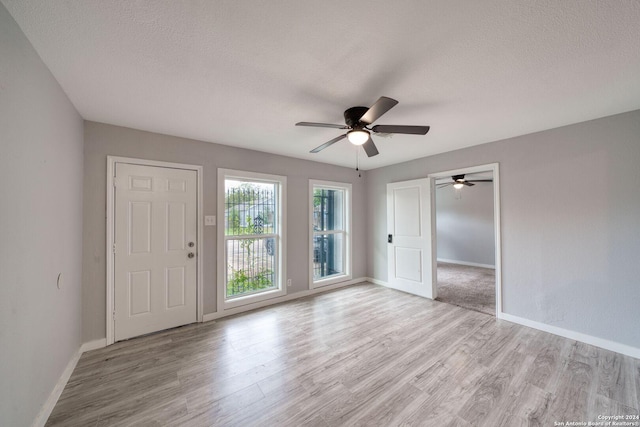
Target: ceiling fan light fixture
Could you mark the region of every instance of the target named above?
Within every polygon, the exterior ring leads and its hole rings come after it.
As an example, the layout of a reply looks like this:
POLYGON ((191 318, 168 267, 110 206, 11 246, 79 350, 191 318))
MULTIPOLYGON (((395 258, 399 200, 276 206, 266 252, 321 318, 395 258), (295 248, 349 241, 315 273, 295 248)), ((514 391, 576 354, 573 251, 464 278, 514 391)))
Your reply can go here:
POLYGON ((355 129, 348 132, 347 133, 347 137, 350 142, 355 145, 363 145, 369 139, 370 135, 368 131, 360 129, 355 129))
POLYGON ((465 185, 461 182, 457 182, 453 184, 453 187, 456 189, 462 189, 464 186, 465 185))

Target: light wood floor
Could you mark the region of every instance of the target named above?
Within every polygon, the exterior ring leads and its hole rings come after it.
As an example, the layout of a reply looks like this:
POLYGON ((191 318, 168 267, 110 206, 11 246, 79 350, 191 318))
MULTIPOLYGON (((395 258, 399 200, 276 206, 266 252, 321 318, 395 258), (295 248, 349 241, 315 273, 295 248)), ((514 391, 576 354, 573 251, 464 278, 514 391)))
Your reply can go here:
POLYGON ((553 426, 555 421, 596 421, 598 415, 638 415, 640 390, 640 360, 514 324, 448 304, 428 300, 367 283, 214 322, 192 325, 124 342, 83 354, 47 425, 76 426, 166 425, 183 426, 376 426, 415 425, 432 426, 553 426))

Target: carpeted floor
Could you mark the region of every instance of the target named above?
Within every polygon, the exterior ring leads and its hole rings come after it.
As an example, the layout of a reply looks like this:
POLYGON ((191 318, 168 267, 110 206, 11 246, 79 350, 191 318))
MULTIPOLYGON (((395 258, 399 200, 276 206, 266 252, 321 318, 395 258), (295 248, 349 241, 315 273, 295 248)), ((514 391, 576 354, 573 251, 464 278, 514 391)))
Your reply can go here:
POLYGON ((437 281, 438 296, 436 300, 459 306, 468 309, 495 316, 495 270, 487 268, 475 267, 439 262, 438 261, 437 281))

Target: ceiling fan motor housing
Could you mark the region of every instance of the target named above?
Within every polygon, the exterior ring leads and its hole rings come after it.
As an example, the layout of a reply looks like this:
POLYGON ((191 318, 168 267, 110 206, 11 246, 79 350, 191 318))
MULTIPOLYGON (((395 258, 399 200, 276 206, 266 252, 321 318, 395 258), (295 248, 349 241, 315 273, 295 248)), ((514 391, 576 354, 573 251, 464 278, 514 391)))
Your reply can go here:
POLYGON ((354 128, 364 127, 364 125, 360 123, 360 118, 370 109, 367 107, 358 106, 347 109, 344 113, 345 122, 349 127, 354 128))

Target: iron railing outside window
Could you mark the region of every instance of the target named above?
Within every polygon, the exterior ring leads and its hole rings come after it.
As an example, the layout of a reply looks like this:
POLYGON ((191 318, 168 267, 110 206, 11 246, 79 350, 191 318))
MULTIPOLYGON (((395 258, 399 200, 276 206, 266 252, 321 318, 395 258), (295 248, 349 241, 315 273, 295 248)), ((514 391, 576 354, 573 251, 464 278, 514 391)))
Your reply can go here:
POLYGON ((227 267, 226 276, 226 297, 231 298, 277 288, 277 255, 276 247, 278 236, 276 226, 276 196, 275 185, 256 184, 247 182, 239 185, 226 188, 225 197, 225 243, 227 267))

